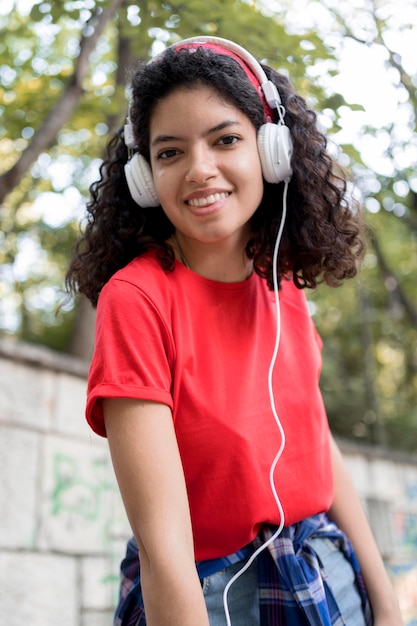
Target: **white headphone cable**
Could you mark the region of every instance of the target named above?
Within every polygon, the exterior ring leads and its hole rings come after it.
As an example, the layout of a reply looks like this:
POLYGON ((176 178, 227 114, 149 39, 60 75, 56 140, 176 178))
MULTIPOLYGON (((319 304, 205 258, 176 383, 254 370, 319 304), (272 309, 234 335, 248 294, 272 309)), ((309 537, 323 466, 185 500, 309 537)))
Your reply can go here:
POLYGON ((223 594, 223 603, 227 626, 232 626, 227 598, 229 590, 234 583, 252 564, 258 555, 272 543, 280 534, 284 526, 284 512, 275 486, 274 477, 275 468, 283 452, 285 445, 285 434, 276 409, 272 380, 273 373, 279 348, 281 332, 281 320, 279 294, 277 270, 278 254, 284 228, 287 210, 287 197, 289 178, 284 182, 282 215, 275 243, 273 257, 273 284, 275 297, 276 317, 276 329, 274 350, 272 355, 268 373, 268 387, 270 403, 274 418, 281 436, 281 443, 278 451, 271 465, 269 475, 270 485, 280 516, 280 523, 274 534, 260 546, 256 550, 250 557, 246 564, 234 575, 226 585, 223 594))

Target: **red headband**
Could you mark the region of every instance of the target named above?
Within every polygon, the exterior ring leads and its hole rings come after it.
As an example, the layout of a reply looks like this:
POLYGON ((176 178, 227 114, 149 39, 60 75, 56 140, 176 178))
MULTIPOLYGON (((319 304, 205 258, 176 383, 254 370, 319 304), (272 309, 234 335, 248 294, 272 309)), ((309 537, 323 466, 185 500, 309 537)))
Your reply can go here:
POLYGON ((242 67, 251 83, 255 88, 263 105, 266 122, 272 122, 274 119, 274 114, 271 108, 266 101, 262 87, 258 79, 249 66, 243 59, 233 52, 217 43, 201 40, 203 41, 195 41, 191 43, 179 43, 174 49, 179 49, 185 48, 193 52, 194 52, 200 47, 208 48, 216 53, 231 57, 242 67))

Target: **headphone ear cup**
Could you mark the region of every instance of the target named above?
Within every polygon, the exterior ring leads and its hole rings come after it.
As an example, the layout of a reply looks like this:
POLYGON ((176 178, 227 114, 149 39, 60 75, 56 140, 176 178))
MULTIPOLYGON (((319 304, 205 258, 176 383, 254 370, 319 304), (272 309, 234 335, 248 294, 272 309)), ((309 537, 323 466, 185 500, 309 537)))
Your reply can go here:
POLYGON ((145 158, 140 153, 135 153, 131 159, 125 164, 124 169, 127 182, 130 193, 134 201, 143 208, 154 207, 159 206, 159 201, 154 187, 151 169, 145 158))
POLYGON ((278 183, 285 180, 288 181, 292 174, 291 162, 292 150, 292 143, 290 133, 288 127, 282 124, 266 123, 258 129, 257 141, 263 176, 266 181, 270 183, 278 183))

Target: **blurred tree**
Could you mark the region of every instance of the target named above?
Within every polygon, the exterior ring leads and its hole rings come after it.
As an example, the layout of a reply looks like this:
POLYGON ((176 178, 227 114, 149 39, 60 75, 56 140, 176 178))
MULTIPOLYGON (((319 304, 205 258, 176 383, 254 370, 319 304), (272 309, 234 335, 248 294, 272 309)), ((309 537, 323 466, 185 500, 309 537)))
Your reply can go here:
MULTIPOLYGON (((203 0, 135 3, 126 0, 34 1, 31 7, 25 2, 4 0, 0 8, 0 216, 2 227, 0 238, 0 330, 17 337, 88 357, 92 346, 94 312, 83 299, 66 302, 56 317, 56 307, 63 299, 63 278, 91 182, 96 177, 107 134, 123 123, 126 107, 124 88, 129 69, 137 58, 147 59, 173 41, 195 34, 211 34, 233 39, 286 73, 316 111, 330 138, 339 145, 339 160, 352 168, 368 214, 370 241, 360 281, 351 281, 338 290, 323 288, 309 295, 316 322, 324 341, 323 391, 333 430, 340 435, 413 450, 417 443, 417 399, 416 262, 417 258, 416 91, 415 65, 401 51, 401 46, 416 39, 417 9, 407 0, 362 3, 304 0, 214 0, 208 5, 203 0), (398 102, 395 119, 384 125, 362 124, 359 134, 346 133, 351 116, 361 117, 360 107, 347 103, 337 82, 342 54, 347 45, 355 45, 365 56, 370 49, 383 57, 398 102)), ((354 77, 357 82, 369 80, 358 66, 354 77)))
MULTIPOLYGON (((384 445, 415 451, 417 447, 417 128, 417 65, 414 51, 417 34, 417 5, 404 0, 395 3, 378 0, 353 5, 342 0, 336 4, 330 0, 320 2, 321 26, 313 19, 310 25, 320 31, 324 23, 340 58, 343 50, 356 51, 356 58, 366 58, 370 53, 383 60, 387 85, 385 97, 380 100, 380 110, 388 109, 390 100, 396 103, 393 116, 383 125, 363 124, 357 135, 338 133, 334 138, 341 146, 343 162, 351 166, 366 210, 369 229, 368 251, 359 281, 355 284, 347 284, 339 291, 320 290, 312 296, 317 310, 315 319, 325 343, 325 362, 323 374, 324 395, 333 428, 341 434, 384 445)), ((367 82, 376 86, 377 78, 369 74, 353 61, 356 82, 363 85, 367 82)), ((344 112, 339 110, 343 125, 344 112)), ((306 2, 310 8, 316 3, 306 2)))
MULTIPOLYGON (((106 135, 123 122, 126 106, 124 87, 130 66, 137 58, 146 59, 169 43, 192 34, 214 34, 235 40, 289 73, 313 104, 327 100, 322 88, 306 78, 306 68, 323 59, 332 60, 332 51, 313 31, 306 35, 288 35, 280 22, 264 15, 252 2, 215 0, 209 6, 201 0, 194 0, 185 7, 182 2, 142 2, 140 6, 125 0, 86 0, 79 2, 68 0, 59 3, 34 1, 31 10, 16 0, 11 9, 0 16, 0 110, 2 117, 0 128, 0 154, 1 158, 0 191, 2 232, 0 328, 24 340, 40 342, 60 350, 70 350, 86 357, 91 351, 93 314, 83 301, 67 302, 56 318, 55 310, 62 297, 63 277, 89 185, 96 175, 106 135)), ((343 97, 338 96, 338 104, 344 103, 343 97)))

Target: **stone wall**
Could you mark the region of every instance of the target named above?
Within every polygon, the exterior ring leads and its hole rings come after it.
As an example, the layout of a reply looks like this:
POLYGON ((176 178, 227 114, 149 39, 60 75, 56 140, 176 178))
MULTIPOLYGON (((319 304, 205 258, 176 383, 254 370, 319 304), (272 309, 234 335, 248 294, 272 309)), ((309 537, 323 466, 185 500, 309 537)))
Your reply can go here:
POLYGON ((110 626, 118 589, 118 567, 129 532, 128 526, 113 474, 106 442, 91 432, 84 419, 85 384, 87 367, 85 363, 35 347, 18 345, 2 340, 0 344, 0 458, 1 476, 0 499, 0 626, 9 626, 110 626))
POLYGON ((400 604, 406 626, 417 626, 417 455, 410 456, 364 446, 356 446, 346 442, 341 442, 342 451, 349 470, 363 503, 380 550, 392 579, 400 604))
MULTIPOLYGON (((0 626, 111 626, 113 609, 117 599, 119 565, 129 533, 129 528, 114 477, 106 442, 91 432, 84 419, 86 363, 48 350, 0 339, 0 626)), ((349 468, 361 495, 400 599, 406 621, 409 626, 417 624, 417 460, 343 443, 342 447, 349 468)))

